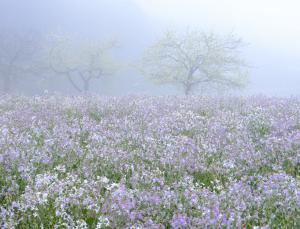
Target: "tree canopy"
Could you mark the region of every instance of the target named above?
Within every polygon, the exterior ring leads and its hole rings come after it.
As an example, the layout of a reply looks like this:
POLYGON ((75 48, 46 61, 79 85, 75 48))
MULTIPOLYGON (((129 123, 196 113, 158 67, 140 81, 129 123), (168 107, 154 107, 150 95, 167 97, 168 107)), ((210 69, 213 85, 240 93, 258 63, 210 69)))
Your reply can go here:
POLYGON ((187 31, 184 33, 168 32, 159 40, 147 49, 142 60, 142 73, 158 84, 174 84, 179 85, 184 89, 184 93, 188 95, 194 90, 201 85, 208 86, 216 85, 228 88, 239 88, 245 86, 247 79, 247 73, 246 64, 240 56, 240 50, 243 45, 243 41, 231 34, 225 36, 221 36, 214 33, 207 33, 200 31, 187 31))
POLYGON ((73 39, 67 36, 57 35, 52 35, 52 45, 50 45, 49 56, 49 63, 50 67, 55 73, 64 75, 78 92, 88 92, 92 80, 99 79, 103 77, 112 75, 117 68, 116 63, 112 57, 111 53, 115 45, 115 41, 102 42, 97 40, 77 39, 73 39))

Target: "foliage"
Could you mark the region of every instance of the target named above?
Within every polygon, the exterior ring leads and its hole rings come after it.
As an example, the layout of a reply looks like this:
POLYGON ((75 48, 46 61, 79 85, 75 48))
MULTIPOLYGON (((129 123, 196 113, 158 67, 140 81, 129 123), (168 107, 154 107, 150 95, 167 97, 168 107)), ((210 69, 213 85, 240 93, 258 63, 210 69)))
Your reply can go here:
POLYGON ((299 118, 300 100, 293 98, 287 99, 256 97, 243 98, 167 97, 129 97, 117 98, 90 96, 67 97, 53 96, 31 98, 5 96, 0 99, 1 114, 0 124, 0 228, 7 228, 258 228, 300 228, 300 201, 299 160, 300 140, 299 118))
POLYGON ((220 36, 214 33, 207 33, 195 30, 196 31, 188 31, 182 34, 173 32, 168 32, 159 40, 146 51, 143 59, 141 68, 143 73, 155 82, 159 84, 174 84, 182 86, 186 95, 190 94, 195 89, 201 87, 212 87, 239 88, 244 86, 247 81, 246 66, 240 55, 240 49, 243 44, 241 40, 230 34, 227 36, 220 36))

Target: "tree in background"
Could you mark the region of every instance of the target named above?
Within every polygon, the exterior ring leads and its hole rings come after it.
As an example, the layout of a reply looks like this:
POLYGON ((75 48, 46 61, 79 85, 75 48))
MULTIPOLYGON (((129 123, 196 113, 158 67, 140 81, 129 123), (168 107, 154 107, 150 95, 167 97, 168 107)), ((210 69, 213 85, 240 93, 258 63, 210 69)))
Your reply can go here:
POLYGON ((142 60, 142 73, 147 76, 156 83, 161 84, 171 84, 180 85, 184 90, 185 95, 189 95, 192 91, 201 86, 204 87, 215 86, 227 88, 240 88, 246 85, 247 81, 247 75, 246 66, 240 55, 240 49, 243 45, 242 41, 231 34, 224 36, 219 36, 213 33, 206 33, 199 31, 188 31, 182 34, 174 32, 168 32, 147 50, 142 60))
POLYGON ((50 48, 48 53, 49 59, 49 64, 50 68, 54 73, 66 76, 73 88, 79 92, 88 92, 92 81, 104 77, 113 75, 117 68, 116 62, 112 59, 112 50, 116 47, 115 42, 111 41, 107 42, 102 42, 85 39, 76 39, 63 35, 52 35, 50 48))
POLYGON ((21 32, 14 32, 10 30, 2 29, 0 32, 0 80, 2 85, 0 90, 1 90, 5 93, 11 93, 16 82, 18 80, 24 79, 24 77, 30 75, 28 74, 33 74, 33 64, 35 56, 39 49, 39 37, 36 33, 31 31, 21 32))

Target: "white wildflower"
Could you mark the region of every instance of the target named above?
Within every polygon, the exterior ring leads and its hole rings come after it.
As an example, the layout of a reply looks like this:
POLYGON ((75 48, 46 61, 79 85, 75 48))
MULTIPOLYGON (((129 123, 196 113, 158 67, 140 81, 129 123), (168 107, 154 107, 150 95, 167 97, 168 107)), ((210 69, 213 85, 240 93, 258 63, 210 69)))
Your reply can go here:
POLYGON ((107 217, 101 216, 99 217, 98 218, 98 222, 96 228, 99 229, 103 227, 103 226, 106 227, 110 225, 109 220, 107 217))

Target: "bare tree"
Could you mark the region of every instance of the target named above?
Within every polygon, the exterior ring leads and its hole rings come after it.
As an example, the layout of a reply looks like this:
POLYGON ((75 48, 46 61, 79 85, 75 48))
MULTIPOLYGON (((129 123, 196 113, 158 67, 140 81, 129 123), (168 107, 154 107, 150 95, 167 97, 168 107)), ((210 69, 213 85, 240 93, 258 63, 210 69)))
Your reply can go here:
POLYGON ((0 32, 0 77, 2 86, 1 90, 5 93, 9 93, 12 92, 15 81, 23 78, 31 72, 32 64, 34 56, 38 49, 37 34, 31 31, 29 32, 15 32, 11 30, 2 29, 0 32))
POLYGON ((51 70, 57 74, 65 75, 75 90, 79 92, 88 92, 90 88, 92 80, 99 79, 103 77, 113 75, 117 67, 116 63, 111 56, 111 52, 115 46, 115 42, 111 41, 107 42, 101 42, 92 40, 76 39, 63 35, 55 35, 51 36, 52 42, 49 52, 49 63, 51 70))
POLYGON ((167 32, 164 37, 151 46, 146 52, 142 60, 142 73, 147 76, 156 83, 161 84, 173 84, 180 85, 184 90, 185 95, 189 95, 193 90, 202 86, 216 85, 229 88, 239 88, 245 85, 247 81, 247 74, 245 62, 240 58, 240 49, 243 45, 242 41, 231 34, 224 36, 219 36, 213 33, 206 33, 199 31, 187 31, 183 34, 179 34, 174 32, 167 32))

